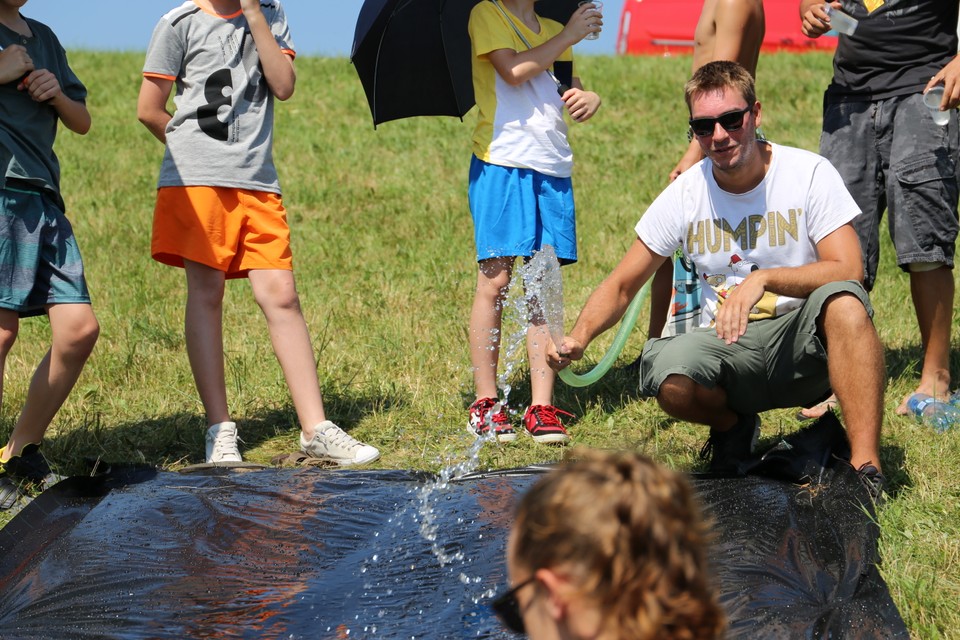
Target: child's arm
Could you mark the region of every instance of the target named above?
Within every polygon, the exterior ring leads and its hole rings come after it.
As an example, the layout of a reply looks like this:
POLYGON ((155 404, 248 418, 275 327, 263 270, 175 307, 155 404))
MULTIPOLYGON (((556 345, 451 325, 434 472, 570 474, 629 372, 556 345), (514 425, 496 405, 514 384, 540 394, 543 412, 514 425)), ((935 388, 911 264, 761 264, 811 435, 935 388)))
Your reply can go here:
POLYGON ((137 102, 137 115, 140 122, 159 140, 165 144, 165 130, 168 123, 172 118, 172 114, 167 111, 166 106, 174 81, 154 76, 144 76, 137 102))
POLYGON ((568 49, 580 41, 588 34, 597 30, 585 14, 593 11, 592 6, 582 5, 575 11, 561 33, 555 36, 543 44, 528 50, 518 52, 511 49, 498 49, 489 53, 488 57, 499 75, 510 85, 518 86, 549 69, 558 58, 568 49))
POLYGON ((34 101, 41 103, 49 103, 56 111, 59 118, 68 129, 81 135, 85 134, 89 131, 91 124, 91 117, 84 103, 72 99, 62 92, 60 83, 55 75, 47 69, 35 69, 26 75, 18 86, 19 90, 26 91, 34 101))
POLYGON ((578 77, 574 77, 572 83, 572 87, 563 94, 562 98, 572 119, 577 122, 584 122, 592 117, 597 111, 601 104, 601 99, 597 93, 590 91, 585 91, 578 77))
POLYGON ((241 0, 241 6, 254 40, 268 86, 275 97, 281 101, 289 99, 293 95, 295 86, 296 76, 293 60, 281 50, 260 7, 260 0, 241 0))

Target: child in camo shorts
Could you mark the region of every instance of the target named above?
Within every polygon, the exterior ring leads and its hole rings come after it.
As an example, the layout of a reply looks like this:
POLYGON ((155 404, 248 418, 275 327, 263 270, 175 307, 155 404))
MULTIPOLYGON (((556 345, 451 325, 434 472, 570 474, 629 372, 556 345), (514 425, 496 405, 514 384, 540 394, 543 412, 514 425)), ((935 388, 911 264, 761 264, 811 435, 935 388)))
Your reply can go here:
POLYGON ((97 340, 100 328, 91 306, 81 256, 60 193, 60 169, 53 147, 58 123, 83 136, 90 129, 91 119, 85 104, 86 90, 69 66, 62 46, 50 27, 22 15, 19 10, 27 0, 1 0, 0 5, 0 380, 7 357, 17 338, 20 318, 47 314, 52 336, 51 347, 34 372, 23 406, 7 442, 0 452, 0 510, 14 507, 27 484, 44 482, 51 472, 40 450, 45 432, 75 384, 97 340))

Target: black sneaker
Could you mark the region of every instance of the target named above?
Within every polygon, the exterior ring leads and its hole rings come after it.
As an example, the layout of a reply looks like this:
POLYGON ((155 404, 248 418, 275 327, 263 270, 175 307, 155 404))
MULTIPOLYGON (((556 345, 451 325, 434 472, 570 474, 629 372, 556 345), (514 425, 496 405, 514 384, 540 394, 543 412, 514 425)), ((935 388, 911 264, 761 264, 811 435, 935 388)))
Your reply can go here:
POLYGON ((760 429, 760 422, 758 414, 738 415, 738 421, 731 429, 721 432, 711 428, 709 437, 702 448, 700 454, 701 459, 710 459, 709 470, 714 473, 729 475, 743 475, 742 466, 750 457, 759 437, 760 429))
POLYGON ((53 473, 41 452, 39 444, 32 443, 23 447, 19 455, 12 457, 1 465, 6 474, 14 480, 26 481, 41 484, 53 473))
POLYGON ((6 511, 15 506, 23 495, 18 484, 5 474, 0 475, 0 511, 6 511))
POLYGON ((883 500, 883 496, 886 482, 885 478, 876 466, 868 462, 860 466, 856 472, 861 483, 866 489, 874 504, 880 504, 883 500))

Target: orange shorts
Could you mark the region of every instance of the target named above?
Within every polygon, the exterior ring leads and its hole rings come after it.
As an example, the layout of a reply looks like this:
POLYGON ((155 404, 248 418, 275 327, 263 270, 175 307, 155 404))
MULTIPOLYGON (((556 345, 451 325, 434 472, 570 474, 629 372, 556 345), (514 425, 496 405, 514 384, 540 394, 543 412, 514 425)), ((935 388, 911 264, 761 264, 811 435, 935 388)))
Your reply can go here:
POLYGON ((188 186, 159 188, 154 214, 151 254, 156 261, 172 266, 183 267, 185 259, 225 272, 227 278, 244 278, 251 269, 275 269, 292 270, 292 253, 290 247, 290 233, 281 196, 274 193, 224 187, 188 186))

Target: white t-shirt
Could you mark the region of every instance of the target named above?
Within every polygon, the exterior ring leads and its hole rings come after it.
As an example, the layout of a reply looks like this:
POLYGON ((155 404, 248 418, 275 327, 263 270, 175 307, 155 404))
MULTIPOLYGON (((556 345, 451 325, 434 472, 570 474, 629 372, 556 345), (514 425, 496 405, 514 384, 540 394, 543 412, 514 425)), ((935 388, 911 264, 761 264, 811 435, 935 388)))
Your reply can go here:
MULTIPOLYGON (((494 165, 532 169, 549 176, 565 178, 572 176, 573 154, 567 138, 567 128, 563 115, 565 106, 561 100, 554 80, 545 72, 517 86, 510 85, 498 74, 487 55, 501 48, 524 52, 527 48, 514 29, 515 25, 532 48, 544 43, 562 31, 564 25, 539 17, 540 33, 535 33, 500 4, 507 16, 492 2, 484 0, 476 4, 471 13, 468 28, 472 45, 472 69, 475 98, 478 106, 478 120, 473 137, 473 153, 482 160, 494 165)), ((568 48, 557 61, 572 64, 572 50, 568 48)))
MULTIPOLYGON (((801 266, 818 260, 816 244, 861 213, 836 170, 825 158, 804 150, 772 144, 771 166, 761 183, 747 193, 735 194, 722 191, 713 175, 712 161, 705 159, 679 176, 649 207, 635 227, 638 237, 657 255, 671 256, 678 247, 696 266, 702 285, 701 327, 714 326, 717 308, 732 289, 752 271, 758 269, 801 266)), ((750 320, 775 317, 800 306, 802 300, 767 292, 754 309, 750 320)))

